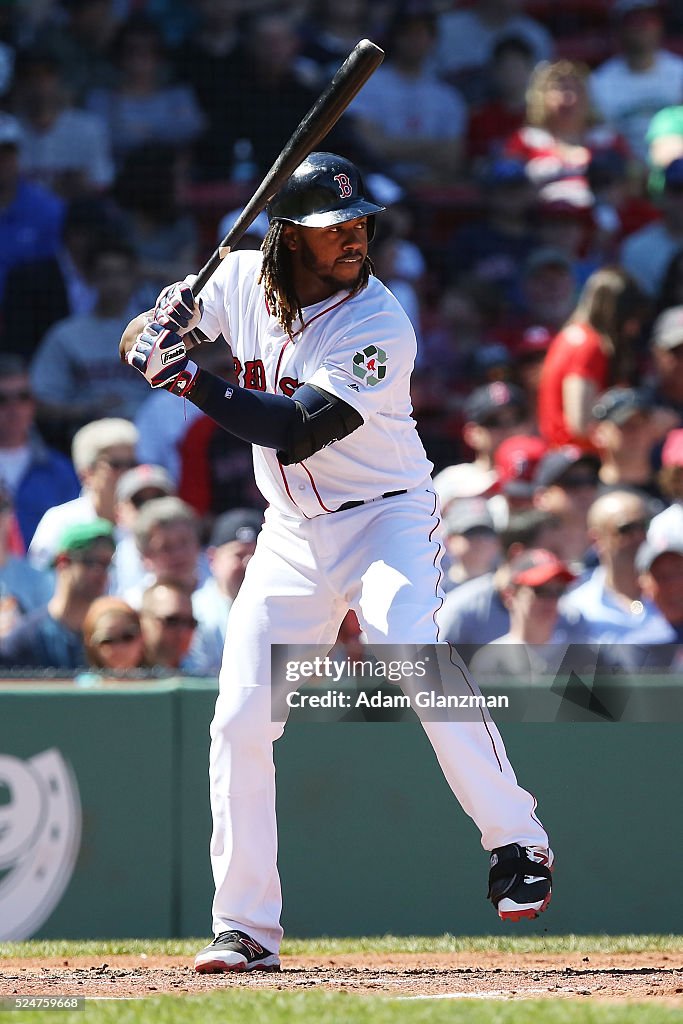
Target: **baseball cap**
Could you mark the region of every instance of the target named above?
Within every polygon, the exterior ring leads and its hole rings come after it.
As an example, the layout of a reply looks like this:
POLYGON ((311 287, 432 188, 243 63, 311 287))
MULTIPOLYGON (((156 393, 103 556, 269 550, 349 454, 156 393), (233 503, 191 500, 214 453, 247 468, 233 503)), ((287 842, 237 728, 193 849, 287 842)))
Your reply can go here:
POLYGON ((683 466, 683 428, 678 428, 668 432, 662 449, 661 456, 662 466, 683 466))
POLYGON ((608 420, 620 426, 627 422, 635 413, 649 410, 650 406, 644 394, 635 388, 615 387, 603 393, 594 405, 592 411, 593 418, 600 421, 608 420))
POLYGON ((530 497, 534 491, 533 479, 537 465, 547 451, 547 445, 541 438, 530 435, 514 435, 505 439, 498 447, 495 453, 494 462, 500 488, 504 494, 514 497, 530 497))
POLYGON ((214 524, 210 539, 210 546, 217 547, 236 541, 247 543, 255 542, 263 524, 264 514, 259 510, 247 508, 238 508, 229 511, 218 517, 214 524))
POLYGON ((585 180, 581 179, 567 179, 549 183, 540 188, 537 196, 538 210, 541 215, 584 217, 590 214, 595 202, 594 197, 585 180))
POLYGON ((463 406, 463 413, 466 421, 483 425, 501 409, 516 408, 522 411, 526 411, 527 401, 523 390, 514 384, 501 381, 495 381, 477 388, 470 394, 463 406))
POLYGON ((71 524, 64 529, 60 536, 56 549, 56 555, 65 554, 84 549, 99 541, 108 541, 113 548, 115 546, 113 526, 108 520, 96 519, 86 523, 71 524))
POLYGON ((541 247, 533 252, 529 257, 525 265, 524 270, 525 276, 528 276, 543 268, 553 266, 562 268, 573 274, 574 270, 573 264, 569 257, 561 250, 551 247, 541 247))
POLYGON ((495 532, 494 522, 485 499, 481 498, 467 498, 452 502, 445 517, 444 525, 446 534, 465 534, 473 529, 482 528, 495 532))
POLYGON ((129 501, 142 490, 153 489, 161 491, 163 495, 174 495, 176 490, 173 480, 168 472, 162 466, 154 464, 141 464, 125 472, 118 482, 116 489, 116 498, 117 502, 129 501))
POLYGON ((640 573, 648 572, 659 556, 666 553, 675 553, 683 556, 683 536, 673 535, 658 538, 656 542, 645 540, 638 549, 635 559, 635 568, 640 573))
POLYGON ((533 481, 535 487, 548 487, 561 482, 562 478, 569 469, 581 462, 585 462, 594 467, 597 482, 597 474, 600 464, 598 456, 572 445, 568 445, 550 451, 541 459, 537 466, 533 481))
POLYGON ((668 187, 677 189, 683 187, 683 158, 675 158, 665 169, 664 174, 664 183, 666 189, 668 187))
POLYGON ((549 550, 540 548, 532 548, 521 553, 514 558, 510 564, 510 583, 514 585, 535 586, 540 586, 554 579, 560 579, 570 583, 577 577, 571 571, 565 562, 549 550))
POLYGON ((496 484, 497 478, 494 470, 485 470, 471 463, 463 463, 450 466, 439 472, 433 479, 433 484, 443 511, 453 500, 487 495, 496 484))
POLYGON ((4 113, 0 113, 0 145, 11 145, 18 146, 21 141, 21 129, 18 120, 11 115, 4 113))
POLYGON ((611 13, 615 17, 620 18, 637 11, 646 10, 658 10, 661 6, 660 0, 615 0, 611 13))
POLYGON ((666 350, 674 349, 683 344, 683 306, 675 306, 665 310, 656 320, 652 328, 651 343, 653 347, 666 350))
POLYGON ((515 355, 519 358, 525 359, 528 356, 545 353, 549 347, 553 336, 550 330, 544 326, 540 325, 534 325, 525 329, 514 348, 515 355))

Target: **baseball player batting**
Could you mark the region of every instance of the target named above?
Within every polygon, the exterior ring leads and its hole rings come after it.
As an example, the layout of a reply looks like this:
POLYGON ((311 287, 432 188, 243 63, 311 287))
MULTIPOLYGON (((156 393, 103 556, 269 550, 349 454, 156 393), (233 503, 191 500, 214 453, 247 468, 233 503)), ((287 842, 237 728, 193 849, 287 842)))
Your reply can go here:
MULTIPOLYGON (((260 252, 240 251, 227 255, 195 303, 189 283, 173 283, 160 294, 155 309, 134 319, 123 334, 120 354, 155 387, 163 387, 191 401, 229 432, 252 443, 256 481, 269 505, 264 526, 229 619, 215 715, 211 727, 210 783, 213 824, 211 854, 215 885, 213 912, 214 941, 195 957, 196 971, 279 970, 281 893, 278 873, 273 745, 286 724, 271 721, 270 644, 333 644, 347 609, 353 608, 370 643, 432 644, 438 641, 435 614, 441 603, 439 513, 426 456, 412 418, 409 385, 417 347, 414 331, 398 301, 374 275, 368 252, 376 217, 384 208, 367 199, 358 169, 343 157, 327 153, 313 153, 300 165, 268 207, 270 226, 260 252), (227 383, 189 361, 182 335, 198 327, 208 342, 222 335, 231 346, 239 386, 227 383)), ((531 794, 519 787, 496 726, 483 710, 480 722, 422 722, 449 785, 481 832, 483 847, 490 852, 489 896, 502 919, 535 918, 550 902, 552 855, 531 794)))

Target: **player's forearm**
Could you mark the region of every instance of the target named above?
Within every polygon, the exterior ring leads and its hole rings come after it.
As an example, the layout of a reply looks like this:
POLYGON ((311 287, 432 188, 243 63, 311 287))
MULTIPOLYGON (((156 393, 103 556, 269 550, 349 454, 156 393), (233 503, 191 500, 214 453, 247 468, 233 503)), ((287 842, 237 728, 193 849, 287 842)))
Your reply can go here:
POLYGON ((250 443, 278 450, 286 449, 291 430, 297 417, 296 404, 288 397, 257 391, 251 391, 229 383, 205 370, 199 369, 184 396, 209 416, 220 426, 235 436, 250 443))

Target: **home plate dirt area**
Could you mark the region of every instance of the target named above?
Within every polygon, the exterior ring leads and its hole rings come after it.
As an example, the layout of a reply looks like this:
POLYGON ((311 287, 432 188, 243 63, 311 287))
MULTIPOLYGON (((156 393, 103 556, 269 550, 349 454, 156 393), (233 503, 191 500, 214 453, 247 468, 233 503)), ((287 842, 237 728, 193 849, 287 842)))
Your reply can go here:
POLYGON ((150 955, 27 959, 4 959, 0 965, 0 995, 72 995, 126 998, 165 994, 202 994, 233 987, 266 990, 300 990, 315 988, 359 994, 411 997, 474 998, 578 998, 605 1000, 640 1000, 652 996, 683 1007, 683 953, 652 952, 613 954, 514 954, 493 952, 440 954, 346 954, 329 957, 284 957, 280 973, 251 972, 215 975, 195 974, 190 957, 150 955))

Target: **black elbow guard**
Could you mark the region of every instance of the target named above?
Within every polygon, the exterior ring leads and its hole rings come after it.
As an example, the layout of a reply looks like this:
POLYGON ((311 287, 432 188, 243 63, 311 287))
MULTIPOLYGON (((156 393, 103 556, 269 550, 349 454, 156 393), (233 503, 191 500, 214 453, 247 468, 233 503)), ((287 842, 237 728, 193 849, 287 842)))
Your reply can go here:
POLYGON ((328 445, 348 435, 362 425, 363 420, 359 413, 345 402, 333 395, 313 385, 304 384, 294 393, 293 400, 297 408, 297 415, 288 433, 286 449, 277 452, 279 461, 285 466, 301 462, 328 445))

